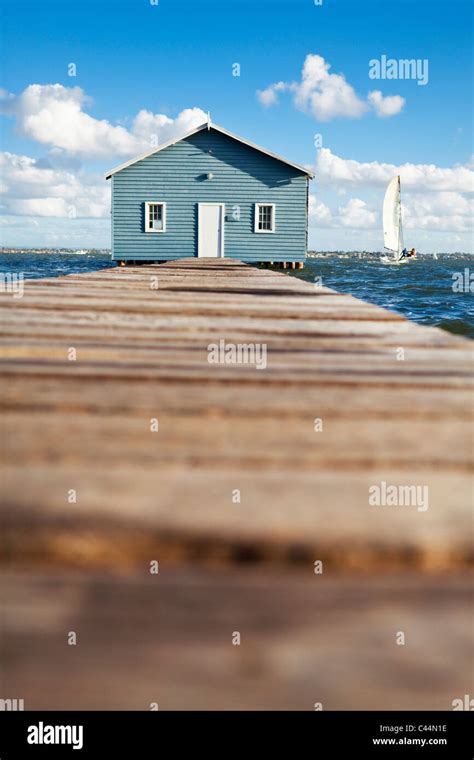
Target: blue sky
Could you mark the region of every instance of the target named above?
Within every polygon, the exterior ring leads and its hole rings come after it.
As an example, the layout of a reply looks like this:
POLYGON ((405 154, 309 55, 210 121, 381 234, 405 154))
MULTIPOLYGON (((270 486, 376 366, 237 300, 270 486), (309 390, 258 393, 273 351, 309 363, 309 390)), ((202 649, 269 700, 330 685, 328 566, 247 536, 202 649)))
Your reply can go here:
POLYGON ((401 172, 408 242, 423 250, 472 250, 472 231, 469 226, 472 179, 472 8, 468 0, 400 0, 396 2, 325 0, 319 6, 312 0, 157 0, 44 0, 38 2, 3 0, 1 86, 4 91, 1 117, 4 183, 2 237, 5 245, 109 246, 108 186, 102 178, 103 171, 131 157, 146 141, 146 129, 166 138, 201 119, 200 112, 210 110, 214 122, 294 161, 314 166, 317 176, 312 188, 310 243, 314 249, 381 249, 380 212, 385 185, 392 173, 401 172), (428 84, 420 85, 413 79, 371 80, 368 75, 370 59, 392 58, 428 60, 428 84), (321 135, 322 153, 315 146, 314 134, 321 135), (380 108, 367 96, 376 90, 380 108), (234 63, 240 64, 240 76, 232 76, 234 63), (302 71, 306 61, 306 80, 302 87, 302 71), (77 76, 67 75, 72 62, 77 76), (161 114, 169 117, 163 130, 161 114))

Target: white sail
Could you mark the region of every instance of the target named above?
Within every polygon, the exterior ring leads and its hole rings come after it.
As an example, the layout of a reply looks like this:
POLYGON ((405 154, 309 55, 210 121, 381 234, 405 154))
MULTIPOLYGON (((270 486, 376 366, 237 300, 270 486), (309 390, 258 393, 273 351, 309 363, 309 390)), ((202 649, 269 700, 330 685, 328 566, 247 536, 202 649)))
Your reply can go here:
POLYGON ((400 178, 398 175, 392 179, 388 185, 384 200, 383 209, 383 218, 384 244, 385 248, 393 252, 396 261, 400 258, 403 247, 403 241, 401 211, 401 201, 400 178))

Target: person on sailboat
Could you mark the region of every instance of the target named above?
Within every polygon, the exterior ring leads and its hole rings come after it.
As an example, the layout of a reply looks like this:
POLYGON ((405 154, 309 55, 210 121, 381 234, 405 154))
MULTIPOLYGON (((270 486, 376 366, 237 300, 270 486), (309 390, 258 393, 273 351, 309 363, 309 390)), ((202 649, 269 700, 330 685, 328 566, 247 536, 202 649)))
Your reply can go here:
POLYGON ((405 248, 404 248, 401 253, 400 259, 407 257, 409 257, 409 253, 407 249, 405 248))
POLYGON ((416 249, 413 247, 408 254, 408 257, 411 258, 416 258, 417 254, 416 249))

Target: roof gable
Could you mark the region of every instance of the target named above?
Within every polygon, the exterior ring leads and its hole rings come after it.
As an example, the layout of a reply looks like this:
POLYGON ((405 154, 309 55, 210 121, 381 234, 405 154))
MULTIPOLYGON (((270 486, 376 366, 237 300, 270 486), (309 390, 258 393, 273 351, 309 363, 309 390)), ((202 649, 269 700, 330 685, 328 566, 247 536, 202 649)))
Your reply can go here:
POLYGON ((107 172, 104 178, 108 179, 115 174, 126 168, 179 142, 186 139, 199 132, 207 129, 214 130, 223 134, 278 161, 294 168, 306 175, 310 178, 314 178, 314 174, 303 166, 287 160, 278 155, 234 134, 223 128, 211 123, 206 123, 192 130, 185 134, 171 140, 158 147, 124 163, 107 172))

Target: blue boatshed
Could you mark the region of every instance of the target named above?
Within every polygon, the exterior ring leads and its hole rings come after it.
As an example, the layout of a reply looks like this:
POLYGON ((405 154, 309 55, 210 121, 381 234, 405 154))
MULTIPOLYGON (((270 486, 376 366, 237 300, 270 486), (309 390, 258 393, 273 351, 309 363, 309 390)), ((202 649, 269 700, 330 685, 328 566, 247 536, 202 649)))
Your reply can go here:
POLYGON ((304 167, 284 159, 208 121, 186 134, 115 168, 105 175, 112 180, 112 259, 121 262, 145 262, 165 261, 194 256, 236 258, 250 263, 269 262, 287 262, 294 266, 302 266, 306 256, 308 224, 308 186, 313 174, 304 167))

